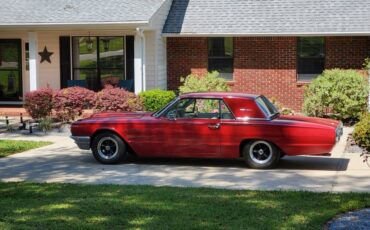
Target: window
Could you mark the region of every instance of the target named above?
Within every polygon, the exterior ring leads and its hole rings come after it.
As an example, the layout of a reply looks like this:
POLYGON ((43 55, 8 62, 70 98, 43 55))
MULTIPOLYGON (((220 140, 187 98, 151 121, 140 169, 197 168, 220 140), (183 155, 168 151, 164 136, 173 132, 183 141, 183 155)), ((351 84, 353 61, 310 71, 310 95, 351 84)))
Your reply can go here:
POLYGON ((22 94, 22 73, 21 60, 22 62, 21 55, 21 39, 0 39, 0 100, 9 101, 7 100, 14 101, 21 100, 22 94))
POLYGON ((27 43, 29 42, 25 43, 25 60, 26 70, 29 71, 29 43, 27 43))
POLYGON ((168 118, 189 119, 193 118, 208 119, 233 119, 233 116, 228 108, 222 100, 216 99, 205 99, 185 98, 187 99, 182 99, 169 108, 165 113, 164 116, 168 118))
POLYGON ((107 84, 117 86, 120 80, 126 79, 125 66, 125 37, 92 37, 73 37, 72 51, 73 59, 73 80, 86 80, 88 87, 93 90, 99 90, 107 84))
POLYGON ((311 37, 307 38, 301 37, 303 38, 298 38, 298 57, 297 63, 298 67, 297 71, 298 75, 298 81, 311 81, 316 77, 323 72, 324 68, 325 59, 324 44, 324 38, 318 37, 311 37))
POLYGON ((216 37, 214 38, 208 38, 208 71, 218 71, 221 77, 225 78, 227 80, 233 80, 233 38, 229 37, 216 37))

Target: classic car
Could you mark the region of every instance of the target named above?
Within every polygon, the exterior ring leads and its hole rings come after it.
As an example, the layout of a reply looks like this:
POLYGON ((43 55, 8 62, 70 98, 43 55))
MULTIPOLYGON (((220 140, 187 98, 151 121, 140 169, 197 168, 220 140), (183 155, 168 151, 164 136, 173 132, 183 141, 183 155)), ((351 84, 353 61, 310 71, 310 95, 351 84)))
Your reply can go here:
POLYGON ((94 114, 89 118, 76 121, 71 126, 72 137, 81 149, 91 149, 96 160, 105 164, 112 164, 128 158, 131 153, 139 157, 198 158, 242 158, 251 168, 264 169, 276 166, 280 158, 286 155, 290 156, 303 155, 329 155, 331 150, 342 134, 342 123, 335 120, 291 115, 281 115, 273 104, 264 95, 253 95, 237 93, 190 93, 179 96, 162 109, 154 113, 130 113, 108 112, 94 114))

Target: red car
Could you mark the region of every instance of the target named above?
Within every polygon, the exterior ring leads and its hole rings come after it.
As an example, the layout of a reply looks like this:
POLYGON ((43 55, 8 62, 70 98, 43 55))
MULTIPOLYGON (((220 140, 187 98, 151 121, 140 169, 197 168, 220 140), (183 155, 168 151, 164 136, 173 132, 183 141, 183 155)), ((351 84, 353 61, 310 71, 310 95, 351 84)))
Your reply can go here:
POLYGON ((80 149, 91 149, 95 158, 101 163, 108 164, 116 163, 127 158, 131 153, 139 157, 168 157, 191 158, 243 158, 250 167, 262 169, 274 167, 283 155, 328 155, 342 133, 342 123, 335 120, 298 116, 291 116, 281 115, 272 103, 264 95, 253 95, 234 93, 192 93, 179 96, 162 109, 154 113, 101 113, 95 114, 89 118, 74 122, 71 127, 72 137, 80 149))

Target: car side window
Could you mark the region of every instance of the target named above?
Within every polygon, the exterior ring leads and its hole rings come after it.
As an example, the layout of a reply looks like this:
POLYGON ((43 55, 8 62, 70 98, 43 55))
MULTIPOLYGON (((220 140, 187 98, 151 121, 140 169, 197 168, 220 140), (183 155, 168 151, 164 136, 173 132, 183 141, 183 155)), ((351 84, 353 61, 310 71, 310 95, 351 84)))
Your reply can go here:
POLYGON ((195 104, 194 113, 196 118, 213 119, 217 119, 220 117, 219 108, 219 104, 220 100, 216 99, 197 99, 195 104))
POLYGON ((168 109, 164 116, 170 119, 176 118, 179 119, 192 119, 196 118, 205 119, 220 119, 220 100, 216 99, 202 99, 188 98, 184 98, 186 99, 181 99, 178 103, 174 104, 171 108, 168 109))
POLYGON ((234 119, 234 116, 233 115, 227 106, 224 101, 221 100, 220 103, 221 119, 234 119))

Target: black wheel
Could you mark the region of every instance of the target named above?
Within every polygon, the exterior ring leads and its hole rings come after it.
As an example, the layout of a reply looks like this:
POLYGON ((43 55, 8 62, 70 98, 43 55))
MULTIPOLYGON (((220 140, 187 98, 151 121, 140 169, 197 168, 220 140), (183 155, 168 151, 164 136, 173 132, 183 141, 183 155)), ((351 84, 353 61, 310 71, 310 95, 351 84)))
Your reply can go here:
POLYGON ((118 136, 115 134, 109 132, 105 132, 96 136, 93 140, 92 145, 92 149, 93 155, 97 161, 98 161, 104 164, 114 164, 119 162, 122 160, 126 159, 128 156, 126 145, 124 141, 118 136))
POLYGON ((243 155, 244 158, 249 167, 256 169, 265 169, 272 168, 276 166, 280 158, 280 152, 276 146, 269 142, 262 140, 255 140, 250 142, 244 146, 242 151, 243 155))

